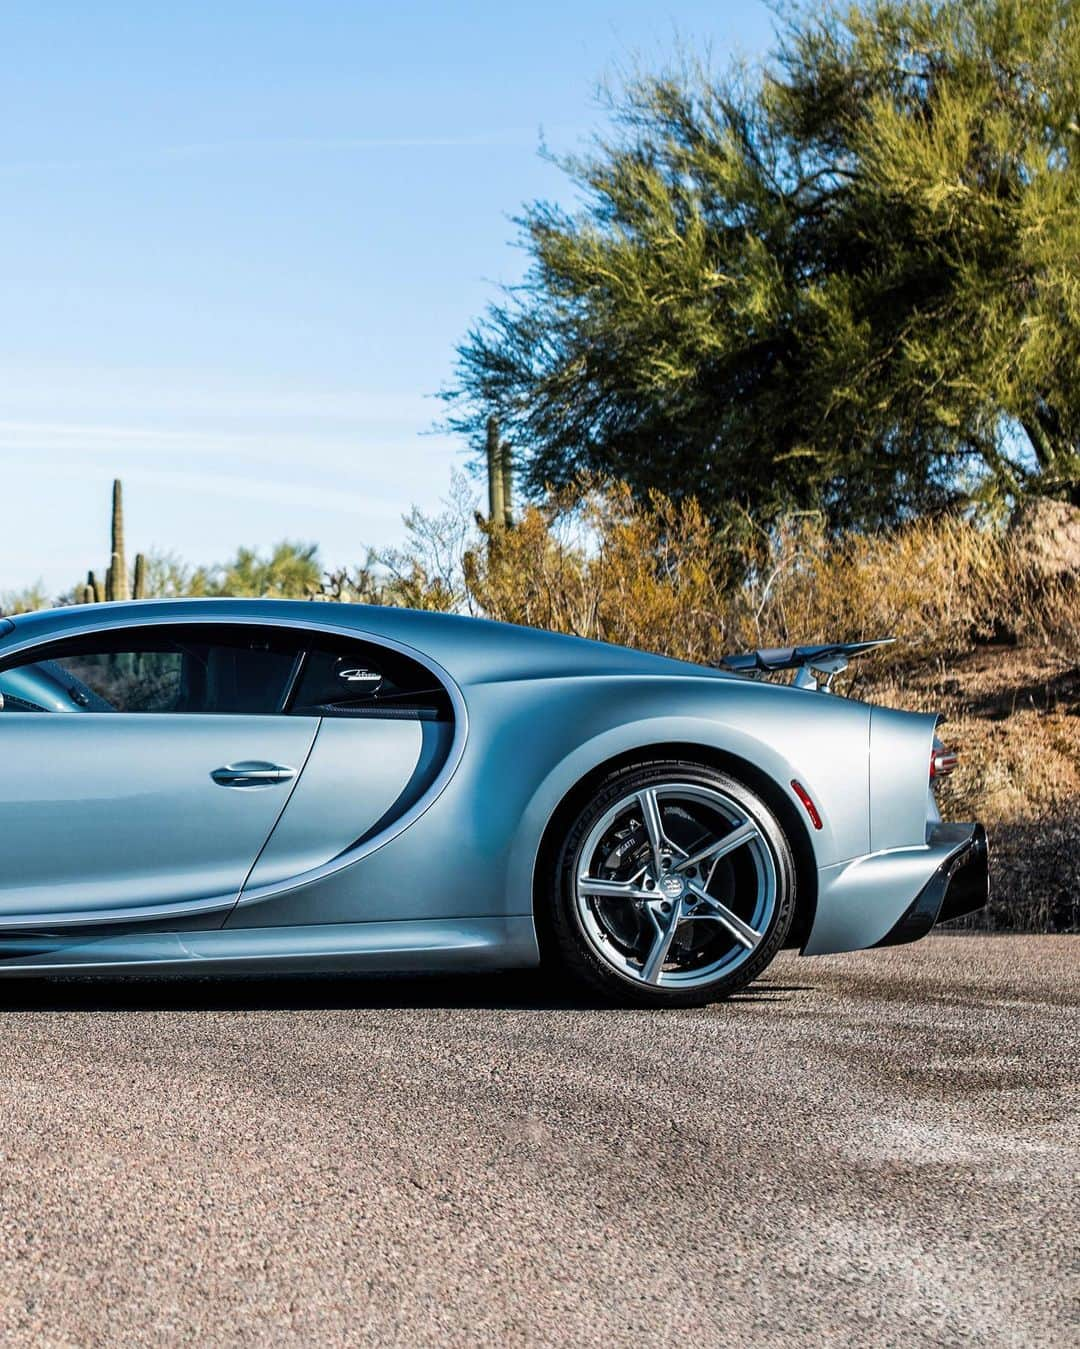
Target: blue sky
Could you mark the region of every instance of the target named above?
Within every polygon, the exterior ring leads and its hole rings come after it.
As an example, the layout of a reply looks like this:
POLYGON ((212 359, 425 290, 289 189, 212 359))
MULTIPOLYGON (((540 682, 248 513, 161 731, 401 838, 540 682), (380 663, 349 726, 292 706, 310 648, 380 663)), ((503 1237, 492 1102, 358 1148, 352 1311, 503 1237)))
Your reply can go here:
POLYGON ((528 198, 566 196, 562 177, 537 154, 541 133, 554 151, 573 150, 604 122, 594 97, 597 81, 635 63, 662 66, 679 45, 755 57, 769 45, 772 19, 762 4, 585 0, 529 5, 340 2, 82 3, 18 0, 0 11, 0 288, 7 317, 0 340, 1 590, 42 580, 54 592, 106 560, 110 480, 125 479, 129 548, 172 550, 202 563, 285 537, 319 541, 328 564, 345 564, 401 536, 400 516, 413 504, 434 509, 465 460, 461 443, 430 431, 440 412, 433 396, 451 377, 455 345, 501 283, 515 281, 523 265, 508 217, 528 198))

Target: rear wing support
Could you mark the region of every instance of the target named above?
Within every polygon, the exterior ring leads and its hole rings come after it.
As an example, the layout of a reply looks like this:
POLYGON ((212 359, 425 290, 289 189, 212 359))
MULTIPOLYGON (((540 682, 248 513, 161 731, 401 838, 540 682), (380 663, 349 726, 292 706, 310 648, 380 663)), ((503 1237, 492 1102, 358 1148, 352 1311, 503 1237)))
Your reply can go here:
POLYGON ((816 691, 829 692, 835 675, 846 669, 851 658, 894 642, 893 637, 857 642, 783 648, 767 648, 749 652, 728 654, 715 663, 715 667, 725 671, 754 678, 791 669, 795 670, 794 686, 816 691))

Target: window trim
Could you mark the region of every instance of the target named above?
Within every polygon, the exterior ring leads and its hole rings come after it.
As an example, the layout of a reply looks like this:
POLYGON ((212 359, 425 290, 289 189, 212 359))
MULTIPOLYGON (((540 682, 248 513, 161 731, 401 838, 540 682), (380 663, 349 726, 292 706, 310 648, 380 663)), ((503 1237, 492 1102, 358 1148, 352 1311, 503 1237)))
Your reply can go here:
POLYGON ((303 646, 298 652, 294 662, 294 666, 286 685, 278 710, 280 715, 288 715, 300 685, 307 663, 310 650, 310 646, 303 646))

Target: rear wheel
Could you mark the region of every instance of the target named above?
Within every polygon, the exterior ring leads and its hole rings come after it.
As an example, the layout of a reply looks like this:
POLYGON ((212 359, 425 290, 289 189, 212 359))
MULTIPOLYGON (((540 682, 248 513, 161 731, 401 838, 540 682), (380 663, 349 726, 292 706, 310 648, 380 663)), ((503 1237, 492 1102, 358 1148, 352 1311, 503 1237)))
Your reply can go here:
POLYGON ((741 782, 704 764, 664 759, 614 771, 600 786, 571 823, 559 852, 551 899, 553 938, 568 971, 615 1000, 646 1005, 696 1006, 728 996, 757 977, 784 943, 795 907, 795 870, 790 847, 778 822, 765 802, 741 782))

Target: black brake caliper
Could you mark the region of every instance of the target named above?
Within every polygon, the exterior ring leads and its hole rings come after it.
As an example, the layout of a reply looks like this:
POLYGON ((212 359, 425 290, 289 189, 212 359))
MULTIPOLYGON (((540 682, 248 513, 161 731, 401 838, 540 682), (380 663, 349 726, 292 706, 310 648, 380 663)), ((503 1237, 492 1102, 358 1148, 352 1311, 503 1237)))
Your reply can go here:
MULTIPOLYGON (((627 822, 612 829, 603 841, 600 867, 608 880, 628 880, 640 872, 649 860, 650 847, 643 821, 632 816, 627 822)), ((640 904, 632 900, 616 899, 601 899, 593 901, 596 910, 613 939, 628 953, 639 953, 651 938, 651 925, 640 904)))

